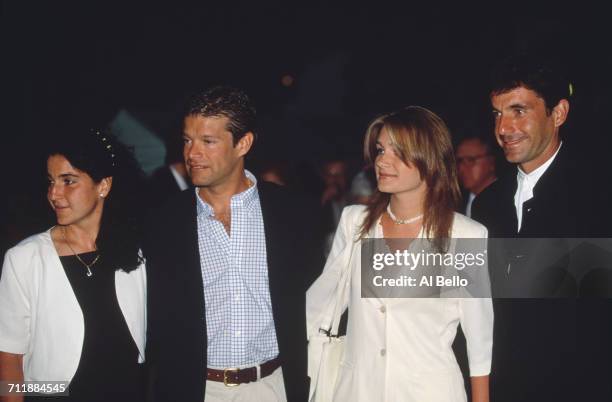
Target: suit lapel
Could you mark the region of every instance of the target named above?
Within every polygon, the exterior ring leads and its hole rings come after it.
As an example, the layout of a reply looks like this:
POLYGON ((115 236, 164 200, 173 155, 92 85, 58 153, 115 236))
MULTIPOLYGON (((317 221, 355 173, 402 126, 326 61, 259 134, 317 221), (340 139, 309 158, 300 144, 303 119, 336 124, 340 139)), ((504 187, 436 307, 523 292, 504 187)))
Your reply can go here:
POLYGON ((197 313, 200 317, 204 317, 204 309, 203 280, 201 270, 199 246, 198 247, 197 215, 195 194, 191 188, 180 195, 185 199, 180 203, 181 207, 176 213, 176 229, 173 234, 174 238, 177 261, 183 262, 175 269, 181 269, 184 275, 187 299, 193 303, 192 310, 196 306, 201 306, 197 313))
POLYGON ((499 198, 499 209, 500 207, 499 215, 502 221, 502 226, 499 237, 514 237, 517 235, 518 221, 514 199, 518 184, 517 185, 516 172, 512 175, 510 175, 505 178, 502 186, 504 194, 499 198))
MULTIPOLYGON (((520 234, 524 237, 544 237, 559 233, 563 231, 559 225, 557 220, 562 219, 568 222, 572 222, 572 217, 568 215, 568 204, 570 195, 567 190, 569 177, 565 174, 566 164, 565 158, 566 153, 560 150, 555 159, 540 178, 533 191, 533 198, 527 201, 523 205, 523 219, 520 234)), ((566 226, 572 228, 568 233, 575 232, 573 223, 566 226)))
POLYGON ((279 215, 283 213, 283 208, 275 197, 270 193, 269 188, 263 183, 258 185, 258 189, 263 218, 267 257, 270 292, 273 300, 276 293, 276 284, 275 280, 277 277, 279 266, 282 265, 282 258, 285 247, 286 238, 282 234, 282 226, 283 218, 279 215))

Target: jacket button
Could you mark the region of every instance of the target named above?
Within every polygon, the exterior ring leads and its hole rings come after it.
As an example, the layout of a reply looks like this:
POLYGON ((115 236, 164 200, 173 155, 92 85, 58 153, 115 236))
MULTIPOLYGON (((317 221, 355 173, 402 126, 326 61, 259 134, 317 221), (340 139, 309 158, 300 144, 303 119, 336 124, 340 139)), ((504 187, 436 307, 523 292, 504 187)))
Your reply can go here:
POLYGON ((379 310, 380 310, 380 312, 384 314, 385 312, 386 314, 386 308, 383 304, 383 306, 381 306, 379 310))
POLYGON ((386 354, 386 349, 384 348, 380 350, 380 353, 383 358, 386 354))

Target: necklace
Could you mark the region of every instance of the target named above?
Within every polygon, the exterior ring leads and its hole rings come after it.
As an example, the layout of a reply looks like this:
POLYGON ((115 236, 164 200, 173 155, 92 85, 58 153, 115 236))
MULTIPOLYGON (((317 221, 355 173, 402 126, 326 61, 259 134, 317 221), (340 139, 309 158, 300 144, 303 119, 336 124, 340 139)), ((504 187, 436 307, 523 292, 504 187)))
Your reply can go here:
POLYGON ((390 206, 390 204, 388 204, 386 209, 389 216, 393 222, 397 225, 402 225, 409 224, 415 222, 419 220, 423 217, 423 214, 410 218, 404 220, 396 218, 394 214, 392 212, 390 206))
POLYGON ((70 244, 67 238, 65 226, 62 226, 62 234, 65 241, 71 251, 80 263, 81 263, 86 267, 87 271, 86 273, 87 277, 91 277, 92 275, 91 267, 96 264, 100 257, 99 253, 93 261, 89 264, 86 263, 75 251, 70 244))

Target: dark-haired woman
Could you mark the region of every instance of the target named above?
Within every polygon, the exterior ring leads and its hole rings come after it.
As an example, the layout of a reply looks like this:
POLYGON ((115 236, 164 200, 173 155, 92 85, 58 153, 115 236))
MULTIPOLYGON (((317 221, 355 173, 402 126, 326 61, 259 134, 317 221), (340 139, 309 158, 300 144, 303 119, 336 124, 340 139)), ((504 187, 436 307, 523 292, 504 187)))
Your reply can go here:
MULTIPOLYGON (((462 402, 466 400, 463 378, 452 349, 457 327, 461 323, 467 342, 473 401, 488 402, 488 379, 491 363, 493 312, 490 298, 406 298, 380 296, 362 298, 362 291, 368 291, 371 284, 363 280, 361 248, 365 238, 384 238, 383 245, 391 254, 399 239, 417 239, 423 244, 431 244, 433 251, 447 252, 454 238, 487 238, 486 227, 454 211, 459 194, 454 157, 448 130, 442 120, 429 110, 419 107, 409 107, 380 117, 371 123, 365 138, 365 156, 375 167, 378 190, 369 206, 353 206, 345 208, 324 271, 307 292, 307 326, 309 339, 321 329, 329 330, 330 306, 340 301, 340 312, 349 307, 349 317, 344 351, 333 397, 333 401, 397 402, 401 401, 462 402), (338 285, 347 271, 350 277, 345 289, 338 285)), ((480 274, 489 282, 485 266, 480 274)), ((309 356, 309 361, 316 362, 319 356, 309 356)))
MULTIPOLYGON (((49 230, 25 239, 6 253, 0 283, 0 381, 68 381, 69 397, 56 397, 62 401, 139 401, 144 399, 144 378, 142 368, 146 330, 145 314, 146 284, 145 268, 139 249, 139 235, 136 196, 140 179, 139 171, 132 155, 110 135, 89 130, 55 140, 47 160, 48 187, 47 198, 56 216, 57 224, 49 230)), ((21 400, 19 393, 13 393, 13 400, 21 400)))

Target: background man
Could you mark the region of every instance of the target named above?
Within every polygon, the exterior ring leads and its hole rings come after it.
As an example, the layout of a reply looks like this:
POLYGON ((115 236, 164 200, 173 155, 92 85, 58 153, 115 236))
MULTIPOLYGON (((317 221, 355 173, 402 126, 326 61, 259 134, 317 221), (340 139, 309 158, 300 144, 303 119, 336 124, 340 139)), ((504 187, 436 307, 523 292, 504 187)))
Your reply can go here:
POLYGON ((181 138, 170 138, 166 144, 166 150, 165 165, 155 170, 149 179, 149 191, 151 196, 151 200, 155 207, 161 206, 169 199, 175 196, 179 193, 191 187, 190 182, 183 157, 183 142, 181 138))
POLYGON ((337 226, 344 208, 348 204, 349 192, 349 179, 348 164, 345 160, 339 159, 333 159, 324 162, 321 168, 321 176, 324 186, 321 197, 322 216, 323 216, 322 222, 325 233, 325 240, 324 253, 326 257, 329 253, 337 226))
POLYGON ((488 143, 478 137, 469 137, 462 140, 457 147, 456 152, 456 159, 458 166, 458 174, 461 186, 465 193, 461 212, 471 218, 471 209, 473 200, 479 194, 496 179, 495 160, 488 143))
POLYGON ((196 192, 186 190, 153 216, 157 220, 149 232, 146 247, 149 293, 149 330, 147 358, 153 366, 153 396, 158 401, 227 401, 232 400, 257 401, 305 401, 308 393, 306 368, 305 291, 312 278, 309 273, 322 268, 321 252, 317 242, 322 239, 308 214, 310 207, 300 198, 292 196, 276 185, 258 181, 244 166, 244 159, 253 145, 255 112, 245 92, 227 87, 216 87, 194 97, 189 104, 184 121, 184 159, 196 192))

